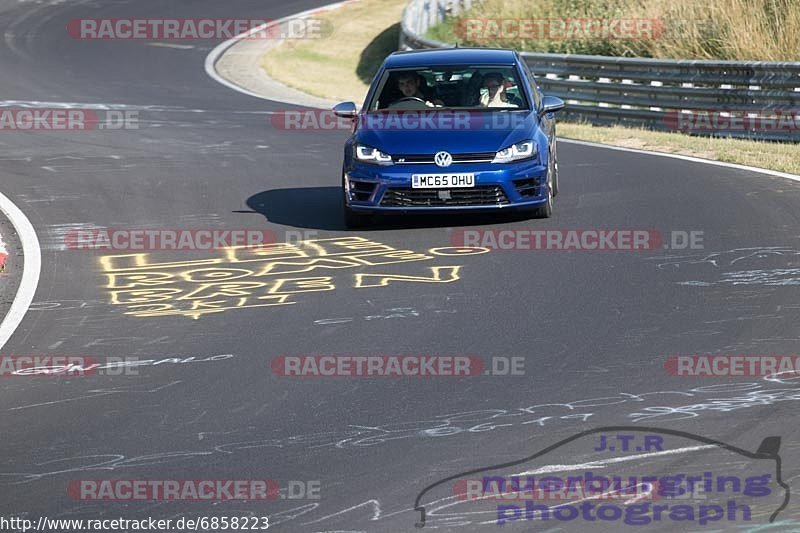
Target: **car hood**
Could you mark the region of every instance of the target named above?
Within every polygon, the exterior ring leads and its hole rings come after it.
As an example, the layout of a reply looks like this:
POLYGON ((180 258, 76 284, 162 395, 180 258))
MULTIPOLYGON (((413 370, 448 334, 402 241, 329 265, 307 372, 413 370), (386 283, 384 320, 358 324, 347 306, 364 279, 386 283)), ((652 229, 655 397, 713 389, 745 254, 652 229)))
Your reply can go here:
POLYGON ((358 127, 355 132, 354 142, 375 148, 389 154, 432 154, 438 151, 447 151, 452 153, 495 152, 505 148, 512 144, 534 137, 537 121, 536 112, 465 112, 458 118, 454 117, 455 112, 427 112, 428 120, 424 121, 417 115, 400 114, 394 113, 391 119, 388 115, 378 114, 360 115, 358 127))

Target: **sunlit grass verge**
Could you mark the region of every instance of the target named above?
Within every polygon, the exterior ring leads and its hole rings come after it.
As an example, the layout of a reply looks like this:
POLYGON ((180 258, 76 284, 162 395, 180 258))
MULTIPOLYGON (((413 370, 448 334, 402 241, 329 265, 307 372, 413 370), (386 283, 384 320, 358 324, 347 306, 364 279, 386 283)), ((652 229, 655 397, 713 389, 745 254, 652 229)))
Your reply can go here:
POLYGON ((445 42, 456 42, 470 46, 498 46, 538 52, 648 57, 659 58, 781 61, 800 61, 800 2, 796 0, 715 0, 711 2, 692 0, 481 0, 474 3, 473 8, 430 29, 427 36, 445 42), (521 39, 516 26, 498 27, 478 22, 468 31, 467 20, 498 19, 531 20, 554 19, 576 21, 580 19, 647 19, 657 21, 662 31, 644 32, 645 38, 621 38, 587 39, 587 34, 573 31, 556 33, 566 38, 546 39, 557 34, 547 34, 546 30, 524 30, 521 39), (576 34, 585 38, 571 39, 576 34))
POLYGON ((694 136, 678 133, 659 132, 642 129, 618 126, 606 127, 561 122, 558 126, 559 136, 568 138, 632 148, 685 155, 775 170, 800 175, 800 150, 796 144, 756 141, 728 138, 717 138, 694 136))

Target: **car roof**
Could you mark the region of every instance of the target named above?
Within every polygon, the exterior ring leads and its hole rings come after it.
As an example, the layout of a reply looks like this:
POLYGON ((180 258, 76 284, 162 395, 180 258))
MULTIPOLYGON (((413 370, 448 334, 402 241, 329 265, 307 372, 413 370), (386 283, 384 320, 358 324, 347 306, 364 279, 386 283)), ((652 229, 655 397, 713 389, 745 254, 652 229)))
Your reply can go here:
POLYGON ((493 65, 510 65, 516 62, 515 50, 494 48, 444 48, 442 49, 433 49, 395 52, 388 56, 384 64, 385 68, 401 68, 424 67, 448 65, 478 64, 493 65))

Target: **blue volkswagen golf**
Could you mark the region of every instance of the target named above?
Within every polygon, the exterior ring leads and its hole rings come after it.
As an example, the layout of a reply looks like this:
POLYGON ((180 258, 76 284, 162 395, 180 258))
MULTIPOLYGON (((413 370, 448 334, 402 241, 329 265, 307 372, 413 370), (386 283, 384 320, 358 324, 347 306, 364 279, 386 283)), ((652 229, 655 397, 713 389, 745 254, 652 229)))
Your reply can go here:
POLYGON ((353 133, 345 143, 342 182, 346 226, 357 227, 368 224, 372 215, 380 213, 415 213, 506 210, 511 209, 529 210, 534 217, 550 217, 558 187, 558 173, 554 113, 564 107, 563 100, 542 94, 526 64, 515 51, 505 49, 455 48, 392 53, 387 58, 375 76, 360 112, 352 101, 339 104, 333 109, 336 115, 354 120, 353 133))

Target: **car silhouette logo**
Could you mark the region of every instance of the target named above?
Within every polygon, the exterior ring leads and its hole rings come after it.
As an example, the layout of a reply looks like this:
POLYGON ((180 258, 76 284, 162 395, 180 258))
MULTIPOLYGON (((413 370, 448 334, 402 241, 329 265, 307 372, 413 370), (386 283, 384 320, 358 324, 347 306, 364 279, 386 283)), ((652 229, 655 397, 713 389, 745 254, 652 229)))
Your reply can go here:
POLYGON ((434 159, 435 163, 440 167, 449 167, 452 163, 452 155, 445 151, 440 151, 435 154, 434 159))
MULTIPOLYGON (((498 506, 495 499, 504 500, 500 503, 515 503, 513 497, 523 498, 526 490, 530 501, 537 499, 539 503, 547 503, 547 496, 540 493, 534 498, 533 480, 529 476, 543 473, 550 477, 560 472, 576 472, 582 469, 603 469, 603 463, 584 458, 578 465, 550 464, 540 461, 545 455, 563 453, 570 444, 594 435, 621 432, 658 436, 662 439, 686 439, 689 446, 670 450, 648 453, 699 453, 705 468, 711 469, 711 458, 726 451, 739 456, 732 463, 730 458, 718 457, 722 464, 736 464, 739 472, 746 471, 747 466, 762 465, 755 468, 763 475, 763 464, 767 465, 767 479, 773 486, 766 492, 752 492, 746 496, 762 498, 772 495, 772 499, 759 503, 760 513, 772 524, 781 512, 789 506, 790 487, 782 478, 780 450, 781 436, 766 436, 755 452, 703 436, 672 429, 638 426, 607 426, 584 431, 561 440, 522 459, 480 468, 474 468, 427 485, 417 496, 414 502, 414 508, 420 515, 415 528, 423 528, 430 523, 432 529, 456 518, 465 519, 487 513, 477 506, 481 503, 487 504, 490 514, 512 511, 516 512, 513 517, 505 514, 498 520, 498 524, 523 520, 520 506, 498 506), (487 489, 486 480, 507 480, 512 484, 509 490, 498 496, 487 489), (469 497, 469 492, 463 489, 477 479, 481 492, 469 497), (470 509, 460 514, 453 507, 470 501, 470 509), (449 489, 450 495, 443 498, 435 493, 436 489, 449 489), (530 485, 522 487, 519 478, 530 485), (517 486, 513 487, 513 478, 517 477, 517 486), (504 475, 510 469, 511 477, 504 475)), ((637 493, 636 501, 649 498, 652 502, 657 495, 663 498, 679 498, 681 492, 667 488, 670 477, 681 482, 689 479, 684 475, 673 476, 669 469, 640 486, 646 489, 645 493, 637 493)), ((618 488, 598 495, 584 496, 572 501, 556 497, 547 505, 554 509, 613 495, 622 496, 627 489, 618 488)), ((702 489, 696 499, 712 504, 711 498, 717 496, 726 499, 725 488, 721 490, 717 480, 717 495, 711 483, 709 490, 702 489)), ((623 455, 608 460, 618 467, 632 460, 646 460, 646 464, 657 464, 651 456, 638 458, 634 455, 627 458, 623 455)), ((602 453, 626 450, 606 446, 602 453)), ((745 480, 745 484, 753 482, 765 476, 756 476, 745 480)), ((692 504, 692 490, 683 503, 692 504)), ((713 472, 704 472, 704 476, 711 477, 713 472)), ((552 482, 556 478, 544 477, 552 482)), ((592 453, 602 450, 596 447, 592 453)))

